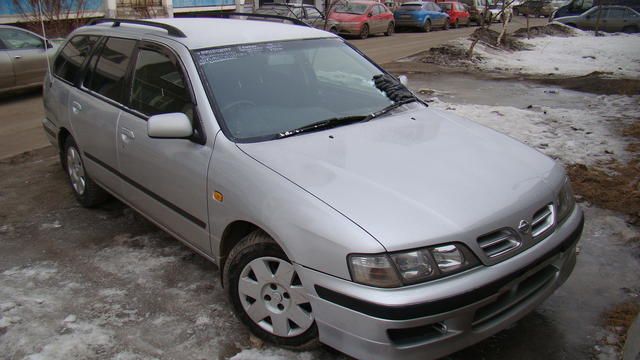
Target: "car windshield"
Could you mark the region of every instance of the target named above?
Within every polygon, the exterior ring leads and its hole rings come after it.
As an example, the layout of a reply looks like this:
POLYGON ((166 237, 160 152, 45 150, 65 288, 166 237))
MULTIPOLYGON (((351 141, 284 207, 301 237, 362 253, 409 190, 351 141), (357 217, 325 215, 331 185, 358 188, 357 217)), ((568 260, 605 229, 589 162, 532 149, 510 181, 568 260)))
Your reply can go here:
POLYGON ((196 52, 198 62, 216 105, 222 115, 223 120, 221 124, 236 141, 248 142, 275 139, 279 134, 327 119, 367 115, 378 111, 394 103, 374 84, 373 76, 383 74, 381 70, 339 39, 314 39, 252 44, 205 49, 196 52))
POLYGON ((346 4, 341 4, 337 6, 336 7, 334 11, 338 13, 364 14, 368 8, 368 4, 354 3, 348 3, 346 4))
POLYGON ((451 10, 452 4, 450 3, 439 3, 438 5, 444 10, 449 11, 451 10))
POLYGON ((401 4, 401 9, 404 10, 414 11, 415 10, 420 10, 422 7, 422 5, 418 4, 403 4, 402 6, 401 4))

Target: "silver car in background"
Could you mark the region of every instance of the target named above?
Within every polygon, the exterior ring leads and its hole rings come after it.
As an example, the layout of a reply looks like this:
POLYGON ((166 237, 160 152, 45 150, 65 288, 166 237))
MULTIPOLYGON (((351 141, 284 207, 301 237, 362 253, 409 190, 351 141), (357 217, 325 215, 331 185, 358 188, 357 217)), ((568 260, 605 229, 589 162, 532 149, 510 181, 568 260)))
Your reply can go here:
POLYGON ((53 63, 53 81, 44 85, 44 127, 51 142, 57 147, 76 199, 86 207, 99 206, 109 192, 218 266, 233 310, 255 336, 283 347, 306 350, 321 342, 360 359, 426 359, 444 356, 495 334, 532 311, 569 277, 576 260, 575 248, 584 223, 562 166, 524 144, 464 118, 429 107, 404 86, 404 80, 392 76, 335 34, 308 27, 249 20, 182 18, 142 21, 106 19, 73 32, 53 63), (201 30, 217 29, 214 36, 201 30))
POLYGON ((14 26, 0 25, 0 94, 22 89, 30 88, 42 85, 47 68, 47 56, 51 61, 57 49, 53 43, 34 33, 14 26))

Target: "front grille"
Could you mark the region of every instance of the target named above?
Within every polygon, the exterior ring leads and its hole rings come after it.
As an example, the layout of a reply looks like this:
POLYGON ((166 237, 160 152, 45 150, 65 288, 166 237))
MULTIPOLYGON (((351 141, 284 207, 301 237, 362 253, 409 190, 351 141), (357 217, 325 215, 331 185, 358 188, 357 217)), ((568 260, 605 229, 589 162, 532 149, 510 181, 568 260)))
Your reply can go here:
POLYGON ((482 236, 478 238, 478 244, 488 257, 492 258, 500 256, 518 248, 521 244, 521 241, 517 235, 511 230, 506 228, 482 236))
POLYGON ((555 213, 553 205, 549 204, 544 207, 536 212, 533 216, 531 226, 532 232, 532 236, 534 240, 538 240, 542 237, 547 234, 547 231, 552 229, 555 224, 555 213))

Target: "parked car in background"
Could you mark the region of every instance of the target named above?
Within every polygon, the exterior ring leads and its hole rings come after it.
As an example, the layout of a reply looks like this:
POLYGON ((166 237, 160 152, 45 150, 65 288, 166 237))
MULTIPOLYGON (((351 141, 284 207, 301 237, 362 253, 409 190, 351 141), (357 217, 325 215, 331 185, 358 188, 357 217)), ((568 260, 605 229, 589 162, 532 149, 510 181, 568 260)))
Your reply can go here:
POLYGON ((429 32, 434 27, 445 29, 448 29, 450 25, 449 15, 445 12, 434 2, 406 2, 401 5, 394 13, 395 22, 397 27, 418 28, 425 32, 429 32))
POLYGON ((457 28, 462 25, 469 26, 470 22, 470 15, 468 11, 465 6, 461 3, 457 1, 438 1, 437 4, 443 11, 449 15, 449 22, 451 27, 457 28))
POLYGON ((0 25, 0 94, 6 93, 18 90, 41 86, 47 69, 47 56, 51 60, 56 52, 58 45, 45 39, 37 34, 14 26, 0 25))
POLYGON ((590 9, 594 6, 601 5, 613 5, 626 6, 631 8, 637 12, 640 12, 640 0, 596 0, 594 3, 594 0, 571 0, 566 4, 558 8, 551 16, 552 19, 569 16, 579 15, 590 9))
POLYGON ((352 1, 350 2, 336 5, 329 16, 331 22, 331 26, 328 30, 334 33, 350 36, 357 36, 362 39, 364 39, 373 34, 384 33, 387 37, 393 34, 395 28, 394 15, 384 4, 372 1, 352 1))
POLYGON ((566 4, 568 2, 565 0, 529 0, 519 5, 513 7, 514 13, 518 15, 533 16, 537 17, 541 16, 545 17, 549 17, 559 8, 566 4))
POLYGON ((486 0, 460 0, 465 5, 470 14, 470 21, 474 22, 478 25, 481 25, 490 18, 490 13, 489 13, 486 0))
MULTIPOLYGON (((325 17, 315 6, 307 4, 279 3, 271 3, 263 6, 256 10, 254 13, 268 15, 275 15, 295 18, 302 21, 308 25, 320 29, 324 29, 325 23, 325 17)), ((331 28, 328 24, 326 28, 331 28)))
POLYGON ((635 33, 640 31, 640 13, 628 7, 622 6, 604 6, 600 7, 594 7, 580 15, 556 18, 554 21, 584 30, 595 30, 597 26, 598 29, 607 32, 618 32, 635 33), (598 26, 598 16, 600 17, 598 26))
POLYGON ((505 3, 501 1, 497 2, 493 2, 489 5, 489 9, 492 21, 494 22, 511 21, 513 14, 512 8, 509 0, 506 0, 506 7, 505 3))

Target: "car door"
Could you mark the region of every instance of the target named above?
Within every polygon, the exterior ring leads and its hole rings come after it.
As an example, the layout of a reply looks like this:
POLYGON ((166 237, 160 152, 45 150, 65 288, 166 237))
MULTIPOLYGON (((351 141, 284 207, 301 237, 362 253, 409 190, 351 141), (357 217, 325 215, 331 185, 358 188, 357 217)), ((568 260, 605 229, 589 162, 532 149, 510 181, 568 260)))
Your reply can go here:
MULTIPOLYGON (((150 116, 178 112, 186 114, 192 121, 195 129, 199 129, 197 110, 194 103, 189 80, 181 63, 173 52, 164 46, 153 43, 141 43, 136 53, 130 83, 126 92, 129 111, 123 112, 119 118, 117 139, 118 145, 119 169, 125 179, 123 189, 127 201, 170 231, 207 254, 211 253, 209 238, 207 202, 207 172, 212 149, 196 139, 170 139, 150 138, 147 133, 147 121, 150 116)), ((201 135, 203 130, 197 130, 201 135)))
POLYGON ((5 46, 3 42, 0 39, 0 91, 2 91, 13 88, 15 85, 15 79, 13 67, 13 63, 5 46))
POLYGON ((0 38, 6 47, 6 53, 9 57, 12 63, 15 77, 15 86, 23 86, 42 83, 47 67, 47 57, 48 50, 46 43, 43 39, 25 30, 4 27, 0 29, 0 38))
POLYGON ((126 76, 136 42, 135 40, 112 37, 103 39, 87 64, 86 73, 79 87, 72 90, 69 95, 69 116, 75 139, 82 152, 85 168, 97 182, 109 190, 117 194, 121 194, 121 180, 118 169, 116 142, 116 134, 117 122, 123 107, 122 102, 126 76))
POLYGON ((621 7, 610 7, 607 12, 607 16, 604 18, 605 22, 602 28, 604 31, 613 32, 617 32, 621 31, 624 26, 625 9, 621 7))

